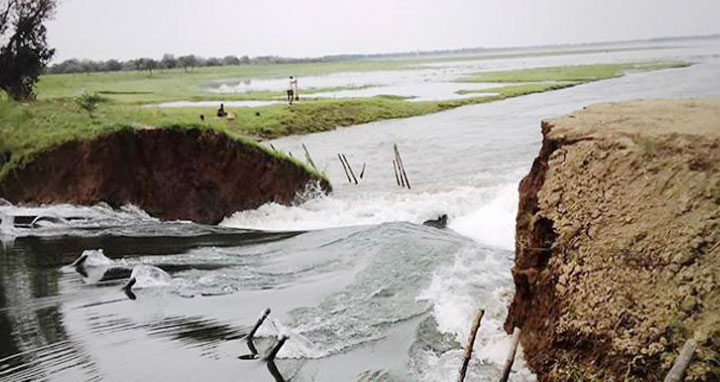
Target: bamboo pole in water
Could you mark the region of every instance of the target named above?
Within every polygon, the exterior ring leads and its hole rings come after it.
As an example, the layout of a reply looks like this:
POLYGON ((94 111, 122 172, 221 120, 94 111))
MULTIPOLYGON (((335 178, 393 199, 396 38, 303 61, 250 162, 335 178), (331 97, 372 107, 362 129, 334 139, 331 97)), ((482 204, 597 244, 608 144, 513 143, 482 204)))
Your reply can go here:
POLYGON ((686 369, 690 363, 697 346, 695 339, 689 339, 683 346, 678 357, 670 370, 666 376, 663 382, 680 382, 686 369))
POLYGON ((338 157, 342 165, 345 172, 347 178, 350 183, 352 182, 344 161, 340 153, 337 153, 338 157))
POLYGON ((393 146, 395 157, 395 161, 397 168, 398 173, 400 182, 400 186, 404 188, 406 186, 402 171, 401 163, 399 155, 399 152, 396 145, 393 146))
POLYGON ((408 189, 412 189, 408 179, 404 166, 403 162, 398 149, 397 144, 394 144, 394 149, 397 159, 399 167, 401 171, 401 179, 404 178, 404 182, 408 189))
POLYGON ((255 325, 251 330, 246 337, 246 339, 252 339, 255 335, 257 331, 264 321, 268 316, 271 312, 271 311, 268 307, 263 313, 261 317, 258 320, 255 325))
POLYGON ((398 172, 396 159, 393 159, 393 166, 396 182, 399 187, 401 185, 399 175, 398 177, 398 172))
POLYGON ((280 350, 288 339, 289 337, 285 335, 280 338, 278 342, 265 358, 268 361, 274 361, 275 358, 280 350))
POLYGON ((345 154, 342 154, 342 156, 348 168, 353 179, 355 184, 358 184, 357 178, 356 178, 354 173, 349 162, 346 157, 345 154))
POLYGON ((509 351, 508 356, 505 362, 504 367, 503 373, 499 381, 500 382, 507 382, 510 373, 513 365, 517 348, 519 342, 520 334, 520 329, 516 327, 513 331, 511 347, 509 351))
POLYGON ((464 356, 458 379, 458 382, 463 382, 464 380, 468 365, 472 355, 472 352, 477 332, 480 325, 481 320, 484 314, 484 309, 479 309, 476 314, 475 318, 472 325, 469 338, 465 348, 464 356))
POLYGON ((317 168, 313 160, 312 159, 308 149, 307 148, 304 143, 301 143, 303 149, 305 153, 306 160, 313 168, 317 170, 317 168))

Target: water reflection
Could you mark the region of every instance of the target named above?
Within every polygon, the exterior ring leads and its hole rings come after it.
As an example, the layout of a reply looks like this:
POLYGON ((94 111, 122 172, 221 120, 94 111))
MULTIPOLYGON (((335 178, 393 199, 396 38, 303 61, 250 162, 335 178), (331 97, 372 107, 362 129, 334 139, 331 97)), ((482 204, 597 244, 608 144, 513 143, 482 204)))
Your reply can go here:
POLYGON ((59 304, 55 303, 35 305, 31 302, 58 294, 59 284, 58 274, 54 269, 35 265, 41 262, 34 256, 19 256, 13 250, 22 243, 7 243, 0 248, 0 376, 11 375, 13 380, 30 380, 45 379, 63 367, 66 361, 72 359, 73 363, 85 370, 87 374, 98 376, 97 368, 83 348, 69 336, 63 323, 64 317, 59 304))

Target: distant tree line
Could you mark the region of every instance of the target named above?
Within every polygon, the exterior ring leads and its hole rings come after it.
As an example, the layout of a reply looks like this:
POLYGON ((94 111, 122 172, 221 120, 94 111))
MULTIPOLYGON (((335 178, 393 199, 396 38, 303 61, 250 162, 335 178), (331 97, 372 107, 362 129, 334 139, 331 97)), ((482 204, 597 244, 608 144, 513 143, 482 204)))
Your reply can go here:
POLYGON ((338 60, 330 57, 312 58, 289 58, 273 56, 263 56, 251 58, 247 56, 238 57, 233 55, 229 55, 221 58, 217 57, 206 58, 194 55, 175 56, 171 54, 165 54, 161 59, 141 58, 124 61, 113 59, 102 61, 70 59, 53 65, 48 68, 48 72, 53 74, 70 73, 108 72, 119 71, 146 71, 151 74, 157 70, 182 68, 187 72, 199 67, 209 67, 266 64, 289 63, 306 63, 332 61, 338 60))
POLYGON ((250 57, 246 55, 239 57, 232 55, 221 57, 212 57, 206 58, 194 55, 175 56, 171 54, 164 54, 160 60, 149 58, 141 58, 124 61, 113 59, 102 61, 71 59, 53 65, 48 68, 48 72, 53 74, 125 71, 146 71, 151 74, 157 70, 181 68, 188 72, 199 67, 235 66, 240 65, 280 64, 293 63, 315 63, 370 59, 388 59, 409 57, 428 56, 443 54, 464 54, 481 52, 486 50, 481 48, 446 50, 375 54, 350 54, 332 55, 310 58, 293 58, 274 56, 266 56, 250 57))

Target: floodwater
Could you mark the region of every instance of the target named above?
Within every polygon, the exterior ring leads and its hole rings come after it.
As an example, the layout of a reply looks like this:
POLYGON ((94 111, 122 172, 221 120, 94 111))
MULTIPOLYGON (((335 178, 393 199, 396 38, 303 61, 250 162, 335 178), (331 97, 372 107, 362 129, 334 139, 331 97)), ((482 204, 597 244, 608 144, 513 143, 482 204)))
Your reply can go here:
MULTIPOLYGON (((706 46, 716 43, 710 40, 629 43, 600 46, 587 49, 564 49, 557 51, 537 49, 510 50, 501 54, 493 53, 482 59, 473 59, 481 56, 455 56, 445 61, 439 58, 433 62, 420 64, 409 70, 354 72, 345 72, 297 78, 302 99, 315 98, 361 98, 386 95, 406 98, 411 101, 435 101, 477 97, 479 94, 457 94, 464 90, 485 90, 504 85, 496 83, 467 83, 457 82, 464 76, 481 72, 555 66, 615 63, 649 62, 659 60, 692 60, 707 54, 706 46), (331 91, 316 92, 319 89, 336 89, 331 91), (303 92, 308 90, 314 90, 308 94, 303 92)), ((255 92, 284 92, 288 86, 288 79, 284 77, 220 81, 212 85, 208 90, 219 95, 255 92)), ((185 106, 203 106, 186 102, 185 106)))
MULTIPOLYGON (((541 145, 540 120, 567 113, 593 103, 644 98, 720 97, 720 40, 674 41, 675 48, 617 52, 612 60, 641 61, 649 55, 695 61, 692 67, 640 73, 567 89, 467 107, 410 119, 385 121, 316 134, 274 140, 273 146, 302 158, 302 142, 334 185, 335 193, 288 207, 271 204, 235 214, 216 227, 180 222, 159 222, 132 206, 116 212, 104 206, 86 207, 60 206, 33 208, 0 205, 0 381, 163 380, 264 381, 455 381, 464 343, 475 309, 486 309, 466 381, 496 381, 509 344, 501 327, 512 292, 513 233, 518 181, 527 172, 541 145), (244 337, 267 307, 272 311, 255 336, 259 355, 268 353, 281 335, 290 336, 273 363, 254 357, 244 337), (397 143, 412 189, 398 188, 392 168, 392 146, 397 143), (345 153, 357 176, 366 167, 358 185, 348 183, 336 154, 345 153), (440 214, 449 214, 449 229, 441 230, 419 224, 440 214), (121 289, 131 276, 138 280, 130 294, 121 289), (86 257, 83 267, 69 266, 84 253, 86 257)), ((553 59, 565 63, 592 62, 592 57, 573 55, 521 59, 528 68, 553 59)), ((519 357, 511 381, 534 381, 519 357)), ((508 65, 503 59, 469 65, 508 65)), ((598 62, 608 59, 605 52, 596 54, 598 62)))
MULTIPOLYGON (((503 86, 496 83, 464 83, 456 82, 461 76, 471 73, 466 67, 453 67, 449 65, 435 68, 419 68, 408 70, 353 72, 343 72, 324 75, 303 77, 298 79, 299 92, 302 99, 313 98, 360 98, 387 95, 407 98, 411 101, 423 101, 444 100, 476 97, 476 94, 456 94, 461 90, 480 90, 503 86), (330 91, 316 92, 319 89, 337 89, 330 91), (306 90, 314 90, 305 94, 306 90)), ((247 93, 253 91, 260 91, 283 92, 287 89, 289 80, 284 78, 272 78, 223 83, 209 89, 210 92, 221 94, 247 93)))

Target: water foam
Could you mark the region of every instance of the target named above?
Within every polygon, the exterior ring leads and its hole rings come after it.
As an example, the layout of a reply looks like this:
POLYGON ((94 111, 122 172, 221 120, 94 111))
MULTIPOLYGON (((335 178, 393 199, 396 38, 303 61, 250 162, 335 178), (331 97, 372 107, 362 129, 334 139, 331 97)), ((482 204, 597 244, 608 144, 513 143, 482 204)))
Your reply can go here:
MULTIPOLYGON (((485 309, 485 314, 474 347, 473 358, 477 360, 475 373, 493 377, 500 372, 510 345, 510 337, 504 332, 503 327, 508 305, 512 296, 512 277, 509 271, 512 265, 511 252, 478 247, 467 247, 457 253, 452 265, 441 267, 434 273, 430 286, 419 295, 418 300, 429 300, 433 306, 433 313, 440 331, 453 334, 458 342, 464 344, 477 309, 485 309)), ((434 370, 434 372, 422 376, 421 381, 452 381, 461 357, 461 351, 452 351, 438 355, 425 353, 420 361, 423 365, 422 370, 434 370)), ((518 354, 516 361, 514 381, 533 381, 535 379, 518 354)))
POLYGON ((171 276, 160 268, 149 265, 138 265, 133 268, 130 278, 135 278, 136 283, 132 288, 139 288, 162 287, 171 286, 173 281, 171 276))
POLYGON ((510 184, 500 188, 497 194, 490 202, 475 210, 450 221, 449 228, 461 234, 471 238, 483 244, 509 250, 514 249, 515 231, 515 219, 518 203, 518 193, 516 185, 510 184))
POLYGON ((98 249, 94 250, 84 250, 80 256, 75 262, 76 263, 80 261, 84 256, 85 258, 83 265, 86 267, 97 267, 114 265, 115 261, 109 258, 104 255, 103 249, 98 249))
POLYGON ((143 210, 133 205, 126 205, 118 209, 114 209, 105 203, 100 203, 93 206, 78 206, 67 204, 45 205, 28 207, 30 206, 0 205, 0 234, 13 237, 53 235, 63 234, 65 229, 88 229, 108 227, 124 227, 133 226, 140 222, 146 223, 151 222, 156 223, 160 220, 151 217, 143 210), (31 223, 23 227, 15 225, 15 217, 34 217, 31 223))
MULTIPOLYGON (((408 192, 361 192, 343 197, 331 195, 314 198, 293 206, 286 206, 274 203, 268 203, 254 210, 240 211, 221 222, 221 226, 277 231, 296 230, 312 230, 347 226, 368 225, 402 221, 416 223, 435 218, 442 214, 447 214, 451 220, 465 216, 470 211, 478 211, 491 201, 498 191, 505 191, 509 188, 486 188, 463 186, 446 191, 414 193, 408 192)), ((507 216, 513 212, 511 207, 505 214, 498 213, 498 217, 508 221, 507 216)), ((505 208, 507 203, 501 201, 499 208, 505 208)))

